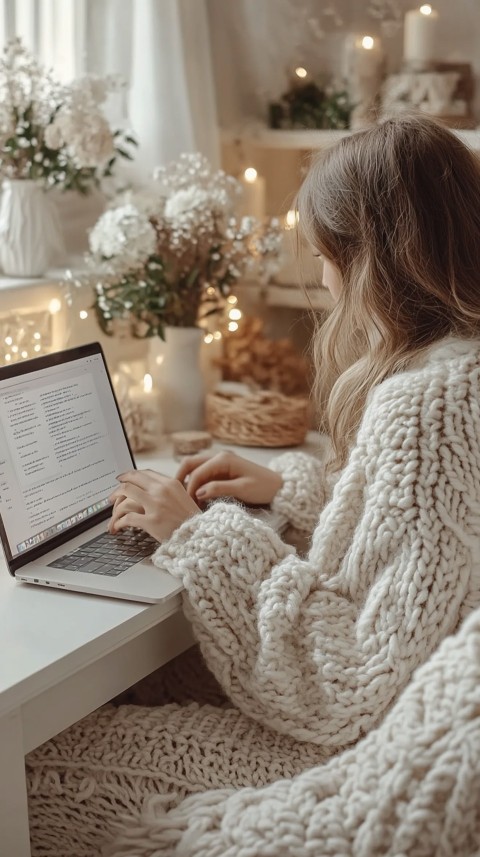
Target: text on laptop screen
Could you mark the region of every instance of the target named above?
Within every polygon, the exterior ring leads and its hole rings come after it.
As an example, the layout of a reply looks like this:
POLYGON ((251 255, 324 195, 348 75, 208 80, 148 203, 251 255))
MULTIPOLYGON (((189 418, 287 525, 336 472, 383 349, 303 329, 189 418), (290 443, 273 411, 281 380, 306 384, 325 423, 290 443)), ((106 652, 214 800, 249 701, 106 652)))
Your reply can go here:
POLYGON ((3 522, 13 558, 54 537, 109 505, 108 497, 117 484, 116 475, 132 467, 132 461, 101 354, 92 354, 79 359, 9 378, 0 381, 0 492, 3 522))

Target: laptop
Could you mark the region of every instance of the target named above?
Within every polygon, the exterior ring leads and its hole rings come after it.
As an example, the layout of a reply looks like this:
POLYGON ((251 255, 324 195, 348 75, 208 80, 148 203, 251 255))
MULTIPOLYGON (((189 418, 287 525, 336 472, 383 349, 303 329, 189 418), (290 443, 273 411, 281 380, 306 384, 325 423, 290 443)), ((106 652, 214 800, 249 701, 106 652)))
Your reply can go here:
POLYGON ((113 536, 106 531, 112 507, 108 498, 118 484, 116 475, 136 467, 100 344, 94 343, 0 368, 0 536, 9 571, 19 582, 144 602, 161 602, 182 591, 182 583, 152 564, 151 556, 158 544, 141 530, 127 530, 113 536))

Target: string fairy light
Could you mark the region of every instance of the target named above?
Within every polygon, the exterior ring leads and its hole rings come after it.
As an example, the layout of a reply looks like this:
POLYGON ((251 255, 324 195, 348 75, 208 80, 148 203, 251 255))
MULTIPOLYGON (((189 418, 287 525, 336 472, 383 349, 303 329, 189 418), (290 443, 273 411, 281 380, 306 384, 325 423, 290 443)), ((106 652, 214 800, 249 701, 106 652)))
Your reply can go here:
POLYGON ((14 311, 0 315, 0 364, 9 364, 51 352, 53 345, 52 322, 53 315, 58 312, 57 299, 53 299, 45 310, 24 310, 14 311))

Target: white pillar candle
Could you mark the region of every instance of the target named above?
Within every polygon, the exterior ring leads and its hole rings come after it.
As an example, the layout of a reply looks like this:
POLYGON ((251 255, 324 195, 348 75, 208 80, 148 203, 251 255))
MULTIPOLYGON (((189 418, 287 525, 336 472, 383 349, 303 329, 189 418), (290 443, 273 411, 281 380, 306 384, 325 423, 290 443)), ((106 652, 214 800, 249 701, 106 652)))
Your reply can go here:
POLYGON ((153 388, 152 377, 150 374, 146 374, 141 384, 134 385, 129 388, 128 393, 129 398, 132 404, 137 407, 145 422, 149 428, 157 427, 159 435, 161 434, 161 401, 159 391, 153 388))
POLYGON ((255 168, 249 167, 244 172, 239 179, 243 191, 242 198, 239 208, 239 216, 251 216, 260 219, 265 218, 265 198, 266 194, 265 179, 259 175, 255 168))
POLYGON ((404 21, 404 62, 412 67, 420 69, 428 65, 437 58, 436 51, 436 38, 438 18, 438 13, 428 4, 424 4, 418 9, 411 10, 406 13, 404 21))
POLYGON ((381 76, 384 57, 383 49, 379 38, 365 35, 350 34, 346 40, 346 65, 345 72, 350 84, 354 88, 357 81, 365 78, 378 80, 381 76))
POLYGON ((369 35, 359 35, 351 34, 346 40, 346 74, 348 81, 348 90, 350 99, 354 107, 351 117, 351 128, 358 128, 367 125, 373 120, 376 100, 381 86, 384 68, 384 54, 380 39, 369 35))

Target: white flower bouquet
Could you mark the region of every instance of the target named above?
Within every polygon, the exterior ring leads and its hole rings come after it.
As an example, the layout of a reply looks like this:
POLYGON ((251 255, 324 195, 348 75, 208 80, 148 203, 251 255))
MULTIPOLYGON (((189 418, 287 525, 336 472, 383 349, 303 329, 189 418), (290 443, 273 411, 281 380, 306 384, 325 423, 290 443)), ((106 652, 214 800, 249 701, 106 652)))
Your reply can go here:
POLYGON ((266 281, 276 271, 280 259, 282 231, 278 219, 262 222, 250 217, 236 218, 235 209, 242 189, 238 181, 221 170, 213 171, 207 159, 198 154, 183 154, 176 162, 156 170, 149 190, 124 195, 118 206, 105 211, 90 233, 90 264, 102 275, 96 278, 94 307, 100 327, 109 335, 126 328, 136 337, 163 336, 165 326, 194 327, 207 316, 220 310, 233 285, 243 278, 259 277, 266 281))
POLYGON ((111 175, 118 156, 132 159, 129 147, 135 145, 135 139, 119 131, 112 131, 102 109, 108 94, 122 85, 117 78, 111 76, 104 78, 89 75, 74 81, 68 85, 61 84, 23 45, 20 39, 15 39, 5 46, 0 62, 0 178, 35 180, 47 187, 57 186, 63 189, 72 189, 85 193, 102 178, 111 175))

